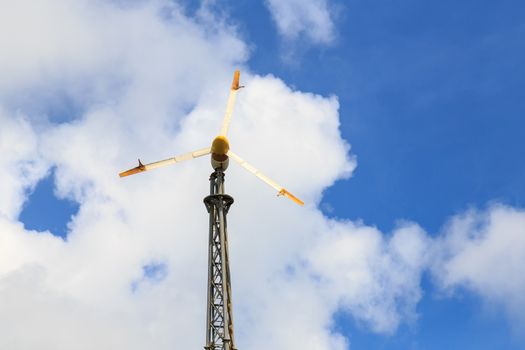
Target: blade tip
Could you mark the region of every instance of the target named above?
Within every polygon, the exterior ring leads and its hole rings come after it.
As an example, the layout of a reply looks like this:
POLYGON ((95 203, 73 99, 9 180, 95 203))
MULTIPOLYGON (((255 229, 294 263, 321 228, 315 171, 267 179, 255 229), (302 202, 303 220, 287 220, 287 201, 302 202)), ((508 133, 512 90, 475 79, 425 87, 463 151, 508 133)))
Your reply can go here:
POLYGON ((301 206, 304 206, 304 202, 298 198, 296 197, 285 189, 284 188, 278 193, 281 195, 283 195, 287 197, 293 201, 297 204, 301 206))
POLYGON ((119 176, 120 178, 125 177, 142 172, 146 171, 146 168, 139 159, 139 165, 136 167, 123 172, 119 173, 119 176))
POLYGON ((234 75, 234 76, 231 88, 233 90, 238 90, 240 88, 239 85, 240 74, 240 70, 235 70, 234 75))

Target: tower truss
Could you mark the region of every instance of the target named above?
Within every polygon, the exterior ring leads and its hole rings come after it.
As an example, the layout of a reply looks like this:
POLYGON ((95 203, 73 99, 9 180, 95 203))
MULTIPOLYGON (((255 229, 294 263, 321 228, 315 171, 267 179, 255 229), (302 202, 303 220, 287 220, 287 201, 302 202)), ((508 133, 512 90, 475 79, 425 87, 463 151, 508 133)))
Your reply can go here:
POLYGON ((234 339, 231 284, 229 264, 228 238, 227 233, 227 214, 231 205, 234 201, 232 197, 224 193, 224 170, 218 167, 210 176, 210 194, 204 200, 209 216, 209 236, 208 269, 207 313, 206 350, 236 350, 234 339))

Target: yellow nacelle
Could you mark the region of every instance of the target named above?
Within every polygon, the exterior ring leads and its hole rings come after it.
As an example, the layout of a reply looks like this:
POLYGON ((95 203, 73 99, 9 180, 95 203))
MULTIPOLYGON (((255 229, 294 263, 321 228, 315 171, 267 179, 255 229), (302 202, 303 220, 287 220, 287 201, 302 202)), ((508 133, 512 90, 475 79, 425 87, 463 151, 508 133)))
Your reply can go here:
POLYGON ((222 136, 218 136, 213 140, 211 148, 211 164, 214 169, 221 169, 225 170, 228 166, 229 160, 227 154, 230 149, 228 139, 224 136, 220 135, 222 136))
POLYGON ((215 155, 226 155, 230 148, 228 139, 224 136, 218 136, 213 140, 211 148, 211 153, 215 155))

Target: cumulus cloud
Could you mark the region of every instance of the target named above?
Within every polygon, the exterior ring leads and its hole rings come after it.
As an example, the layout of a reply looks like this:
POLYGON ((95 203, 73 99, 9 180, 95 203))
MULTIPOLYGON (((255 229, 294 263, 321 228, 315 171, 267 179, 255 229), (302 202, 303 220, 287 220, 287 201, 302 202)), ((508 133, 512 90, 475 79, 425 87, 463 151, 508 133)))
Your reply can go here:
MULTIPOLYGON (((0 73, 10 78, 1 80, 1 164, 4 169, 0 224, 0 305, 2 334, 0 347, 8 349, 103 349, 190 348, 204 345, 207 217, 202 201, 208 189, 209 160, 203 159, 122 180, 115 174, 134 164, 136 156, 151 161, 208 145, 219 128, 233 68, 241 65, 243 85, 231 130, 231 145, 240 154, 307 201, 306 209, 276 198, 266 186, 234 164, 227 172, 227 189, 236 199, 229 219, 237 342, 253 349, 294 347, 322 349, 345 349, 347 341, 332 330, 332 314, 342 306, 378 331, 391 331, 407 314, 397 301, 412 305, 417 301, 412 292, 406 298, 398 291, 385 302, 348 293, 329 269, 355 263, 368 281, 363 284, 388 286, 410 277, 383 281, 382 272, 362 260, 378 261, 394 240, 383 242, 378 232, 360 238, 373 248, 348 262, 342 252, 336 261, 324 261, 325 251, 357 235, 362 228, 330 223, 316 208, 323 190, 339 178, 350 176, 356 164, 339 134, 338 99, 293 90, 276 77, 252 75, 244 65, 247 49, 233 29, 208 17, 188 18, 179 7, 155 2, 130 3, 49 1, 37 4, 23 0, 2 10, 0 42, 6 54, 1 56, 0 73), (49 232, 26 231, 17 219, 29 191, 53 167, 55 175, 55 194, 79 202, 80 210, 68 225, 68 235, 65 241, 49 232), (147 266, 161 266, 162 276, 152 276, 147 266), (362 309, 374 309, 365 316, 358 316, 362 309)), ((392 259, 392 268, 407 266, 393 255, 378 265, 384 270, 392 259)))
POLYGON ((39 141, 29 120, 21 113, 14 113, 10 115, 0 107, 0 167, 5 170, 0 183, 0 215, 10 219, 15 219, 22 206, 27 191, 33 187, 37 180, 45 175, 48 167, 42 158, 39 149, 39 141))
POLYGON ((486 300, 502 306, 517 323, 517 328, 525 329, 525 276, 522 271, 525 264, 525 211, 501 205, 496 205, 483 212, 472 210, 453 218, 445 228, 443 237, 436 243, 435 252, 437 257, 434 263, 434 272, 439 285, 448 290, 453 291, 457 288, 467 289, 480 295, 486 300))
POLYGON ((310 0, 306 1, 296 0, 267 0, 266 3, 279 32, 287 41, 295 41, 301 37, 314 44, 320 44, 324 45, 332 43, 335 37, 335 26, 333 20, 333 13, 331 12, 328 0, 310 0))
POLYGON ((415 308, 422 295, 420 284, 420 277, 427 262, 426 256, 429 246, 429 241, 422 229, 413 224, 407 224, 394 231, 389 239, 385 239, 383 234, 375 228, 349 223, 333 223, 335 234, 328 237, 326 242, 320 242, 312 252, 310 260, 320 279, 319 283, 328 294, 330 300, 337 300, 341 310, 350 312, 356 320, 363 322, 372 330, 382 333, 393 333, 402 321, 414 322, 417 317, 415 308))

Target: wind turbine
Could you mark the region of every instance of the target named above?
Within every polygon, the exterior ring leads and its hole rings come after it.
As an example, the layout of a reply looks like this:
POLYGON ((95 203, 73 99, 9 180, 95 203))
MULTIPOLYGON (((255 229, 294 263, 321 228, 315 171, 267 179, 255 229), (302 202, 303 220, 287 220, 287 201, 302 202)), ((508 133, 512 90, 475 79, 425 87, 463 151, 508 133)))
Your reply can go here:
POLYGON ((148 164, 144 164, 139 160, 139 166, 120 173, 120 178, 211 154, 211 164, 214 170, 210 177, 210 195, 203 199, 210 217, 209 237, 208 276, 207 321, 206 343, 205 350, 235 350, 234 339, 231 290, 226 216, 233 201, 232 197, 224 193, 224 172, 227 168, 231 158, 271 187, 278 191, 278 196, 285 196, 300 205, 305 205, 302 201, 233 152, 230 147, 227 135, 238 90, 244 86, 239 86, 240 71, 236 70, 234 74, 222 127, 220 133, 212 142, 211 147, 205 148, 148 164))
POLYGON ((201 149, 148 164, 143 164, 139 159, 139 166, 120 173, 120 177, 124 177, 142 172, 196 158, 211 154, 211 163, 214 170, 219 169, 226 170, 228 166, 230 157, 241 165, 241 166, 273 188, 278 191, 278 196, 286 196, 295 202, 300 205, 304 205, 304 202, 300 200, 274 181, 262 173, 231 150, 227 136, 228 131, 238 90, 244 86, 239 86, 240 71, 236 70, 234 74, 222 127, 220 134, 213 140, 211 147, 201 149))

